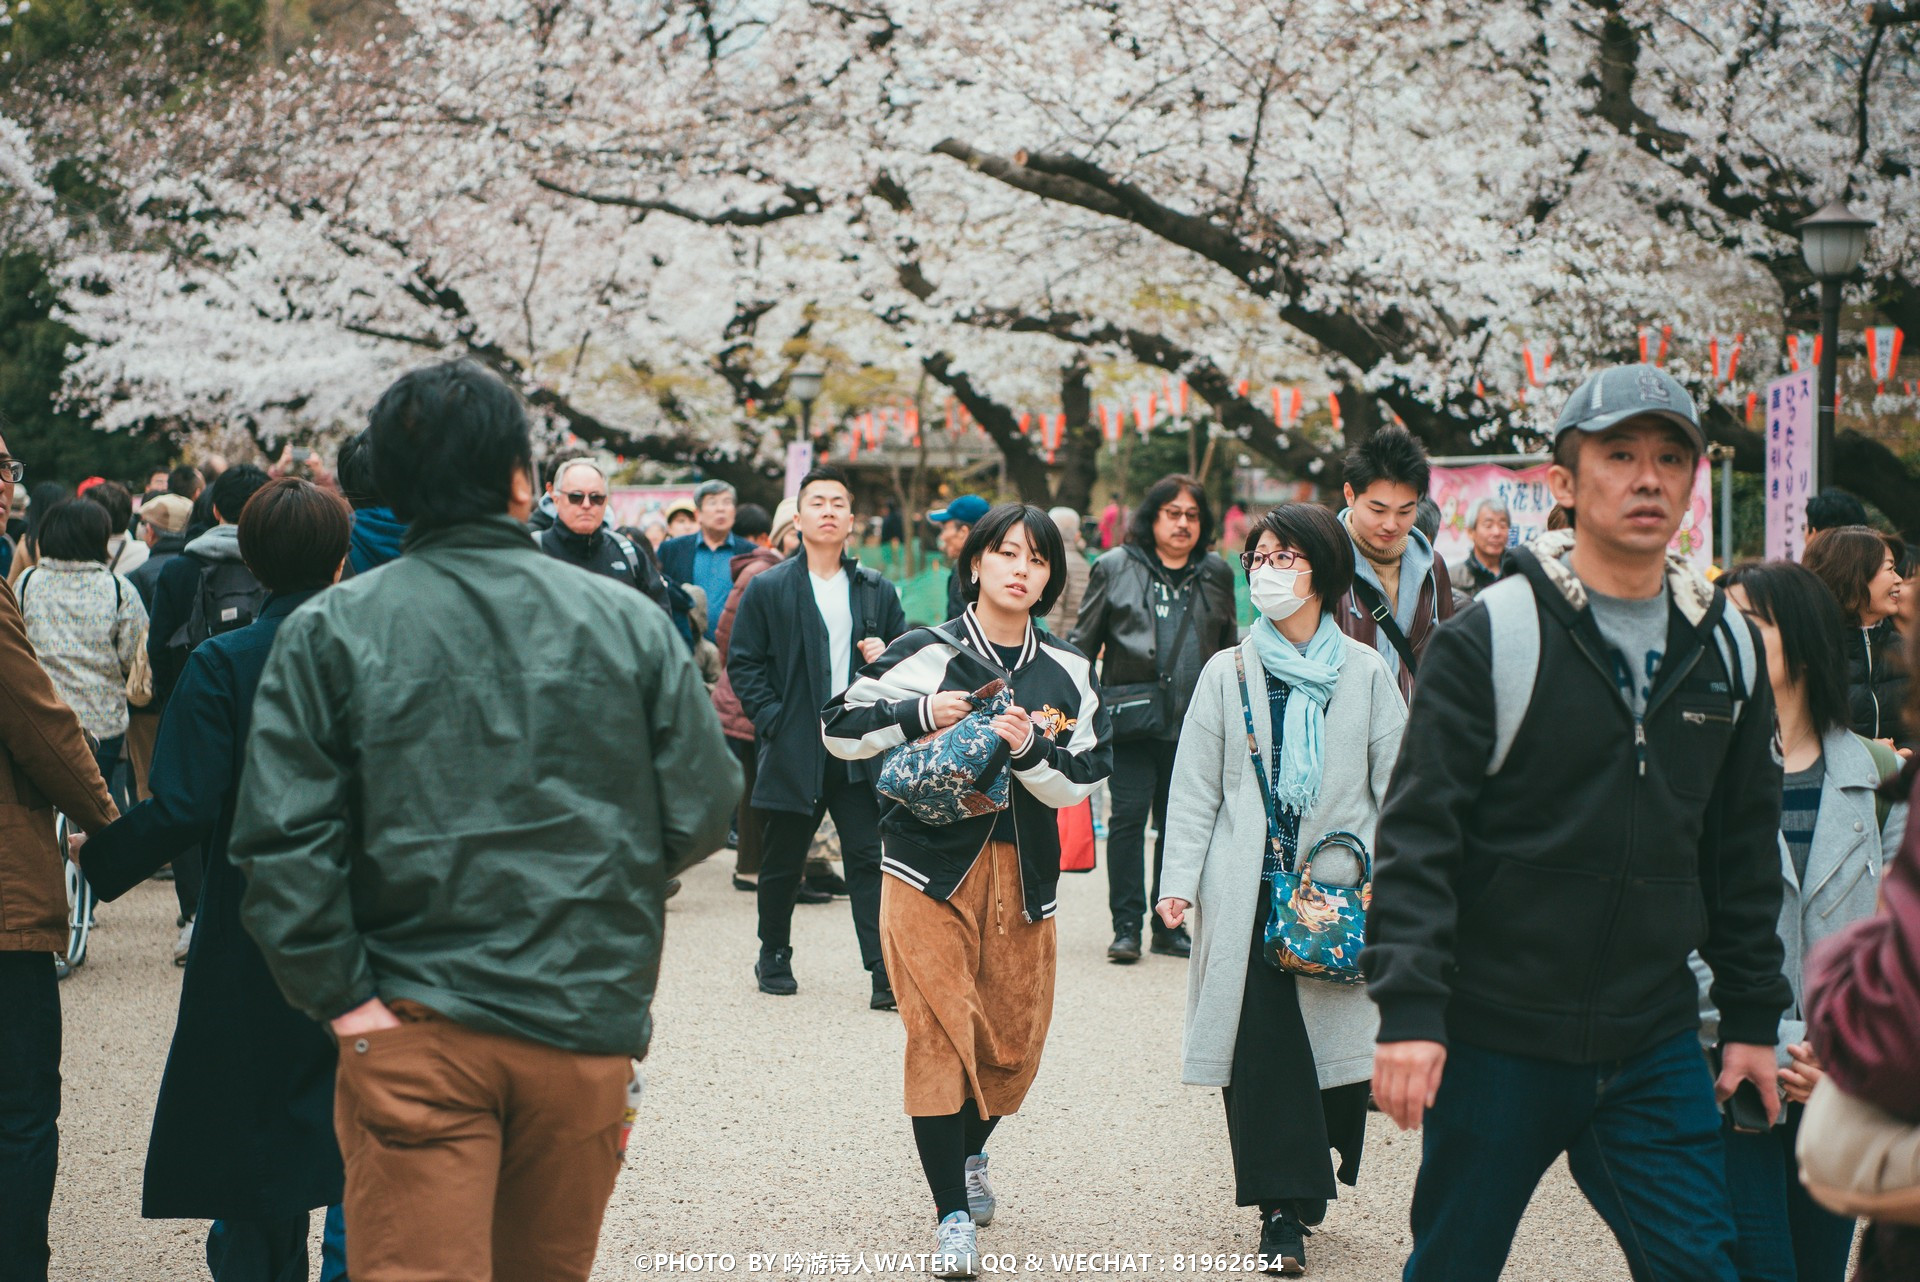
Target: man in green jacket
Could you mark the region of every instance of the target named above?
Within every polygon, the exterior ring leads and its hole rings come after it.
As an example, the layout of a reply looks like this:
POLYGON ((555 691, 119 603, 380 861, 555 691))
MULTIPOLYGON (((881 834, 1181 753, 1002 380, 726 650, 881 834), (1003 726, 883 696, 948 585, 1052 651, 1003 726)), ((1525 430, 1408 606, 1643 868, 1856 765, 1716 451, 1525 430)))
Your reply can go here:
POLYGON ((629 587, 547 558, 524 530, 535 499, 528 420, 516 394, 480 366, 460 361, 412 371, 390 388, 372 413, 369 437, 379 489, 410 529, 401 559, 322 594, 284 622, 259 687, 230 851, 248 881, 242 914, 287 1001, 332 1027, 340 1046, 334 1118, 347 1173, 348 1272, 359 1282, 405 1277, 586 1279, 615 1177, 630 1058, 645 1056, 661 948, 666 880, 721 846, 742 784, 697 670, 666 615, 629 587))

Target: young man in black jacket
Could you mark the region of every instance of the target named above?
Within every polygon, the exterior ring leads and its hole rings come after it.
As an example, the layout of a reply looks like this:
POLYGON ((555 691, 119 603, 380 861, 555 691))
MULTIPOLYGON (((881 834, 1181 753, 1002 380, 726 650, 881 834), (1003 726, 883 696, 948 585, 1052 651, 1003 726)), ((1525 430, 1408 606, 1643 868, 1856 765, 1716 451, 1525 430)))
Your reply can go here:
POLYGON ((1513 553, 1517 571, 1433 635, 1381 821, 1365 969, 1381 1016, 1372 1091, 1402 1129, 1426 1124, 1405 1281, 1495 1279, 1537 1180, 1563 1151, 1577 1182, 1620 1241, 1635 1279, 1734 1282, 1733 1239, 1716 1104, 1750 1085, 1769 1119, 1779 1110, 1774 1051, 1778 1022, 1790 999, 1776 923, 1781 897, 1777 835, 1781 774, 1763 649, 1753 628, 1702 576, 1665 553, 1687 507, 1704 438, 1689 395, 1667 374, 1647 365, 1605 369, 1578 389, 1557 423, 1550 488, 1576 524, 1513 553), (1688 962, 1696 948, 1712 969, 1722 1040, 1717 1084, 1698 1043, 1697 989, 1688 962))
POLYGON ((879 949, 880 851, 877 762, 852 763, 828 757, 819 718, 828 702, 847 688, 858 668, 876 659, 907 629, 903 609, 893 584, 843 553, 853 522, 849 485, 840 469, 823 465, 806 474, 799 489, 795 519, 803 540, 800 553, 759 574, 748 585, 736 610, 726 667, 734 693, 757 732, 758 765, 750 808, 766 816, 757 892, 761 949, 754 971, 761 992, 787 996, 799 991, 792 969, 791 922, 809 850, 822 816, 831 813, 838 835, 862 962, 872 976, 872 1008, 895 1008, 879 949))

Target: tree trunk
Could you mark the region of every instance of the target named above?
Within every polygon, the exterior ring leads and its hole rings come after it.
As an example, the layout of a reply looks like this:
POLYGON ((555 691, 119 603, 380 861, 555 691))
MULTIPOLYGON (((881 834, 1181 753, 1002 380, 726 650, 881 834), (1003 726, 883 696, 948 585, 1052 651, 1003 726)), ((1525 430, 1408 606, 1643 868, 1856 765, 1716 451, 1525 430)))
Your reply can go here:
POLYGON ((1100 425, 1092 417, 1090 370, 1084 354, 1076 354, 1075 360, 1062 369, 1061 396, 1066 422, 1066 432, 1060 455, 1061 469, 1054 496, 1056 504, 1070 507, 1084 516, 1091 501, 1092 489, 1097 479, 1098 453, 1103 443, 1100 425))

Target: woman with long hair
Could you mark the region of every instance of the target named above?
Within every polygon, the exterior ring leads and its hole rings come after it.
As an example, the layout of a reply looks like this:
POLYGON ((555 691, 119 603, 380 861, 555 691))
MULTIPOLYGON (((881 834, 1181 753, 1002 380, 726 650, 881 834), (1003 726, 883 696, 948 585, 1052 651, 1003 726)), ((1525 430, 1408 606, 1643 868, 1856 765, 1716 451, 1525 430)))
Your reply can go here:
POLYGON ((1848 667, 1850 725, 1860 735, 1903 749, 1913 746, 1901 712, 1908 684, 1908 672, 1897 622, 1902 586, 1896 543, 1866 526, 1848 526, 1824 532, 1806 551, 1802 564, 1825 584, 1838 602, 1845 621, 1841 638, 1848 667))
POLYGON ((1107 721, 1085 656, 1034 624, 1052 608, 1064 585, 1064 550, 1058 528, 1043 508, 1009 503, 991 510, 973 526, 958 561, 966 607, 960 617, 901 636, 824 710, 828 750, 847 760, 871 757, 957 723, 973 710, 971 693, 1004 681, 1014 702, 990 722, 1011 775, 1007 807, 934 825, 883 795, 881 944, 906 1036, 905 1104, 938 1219, 935 1277, 972 1278, 978 1269, 976 1228, 992 1222, 998 1204, 987 1174, 985 1143, 1000 1119, 1018 1110, 1037 1071, 1052 1012, 1056 957, 1054 916, 1060 859, 1056 811, 1085 799, 1110 768, 1107 721))
POLYGON ((1330 1149, 1343 1155, 1337 1179, 1354 1184, 1361 1155, 1377 1016, 1364 986, 1279 969, 1265 944, 1273 916, 1276 878, 1309 868, 1315 882, 1359 886, 1407 714, 1395 679, 1373 647, 1342 635, 1331 613, 1348 591, 1355 571, 1352 544, 1337 517, 1319 504, 1291 503, 1271 510, 1250 528, 1242 557, 1258 619, 1246 641, 1208 662, 1183 729, 1174 773, 1159 916, 1169 927, 1195 919, 1183 1059, 1183 1081, 1223 1089, 1239 1205, 1260 1209, 1259 1251, 1268 1273, 1297 1275, 1306 1267, 1303 1240, 1337 1193, 1330 1149))
MULTIPOLYGON (((1829 1213, 1813 1201, 1797 1177, 1795 1146, 1806 1101, 1823 1068, 1807 1041, 1802 982, 1806 953, 1824 938, 1873 913, 1886 843, 1896 849, 1905 827, 1905 808, 1876 805, 1876 790, 1898 769, 1895 754, 1849 730, 1847 674, 1835 642, 1844 625, 1839 604, 1814 572, 1791 562, 1737 565, 1721 579, 1729 600, 1753 622, 1763 639, 1785 769, 1779 837, 1783 897, 1779 925, 1794 1002, 1781 1021, 1781 1085, 1787 1103, 1772 1129, 1754 1134, 1723 1124, 1728 1181, 1737 1232, 1736 1252, 1741 1278, 1842 1282, 1850 1253, 1855 1221, 1829 1213)), ((1711 1042, 1716 1021, 1709 1017, 1702 1034, 1711 1042)), ((1711 977, 1701 964, 1703 1000, 1711 977)), ((1840 531, 1822 535, 1821 547, 1840 531)))
POLYGON ((128 724, 127 682, 146 640, 148 617, 136 587, 107 568, 110 522, 106 509, 87 499, 69 499, 33 514, 39 520, 35 562, 24 570, 15 587, 29 639, 58 691, 97 742, 96 757, 103 778, 112 780, 128 724))

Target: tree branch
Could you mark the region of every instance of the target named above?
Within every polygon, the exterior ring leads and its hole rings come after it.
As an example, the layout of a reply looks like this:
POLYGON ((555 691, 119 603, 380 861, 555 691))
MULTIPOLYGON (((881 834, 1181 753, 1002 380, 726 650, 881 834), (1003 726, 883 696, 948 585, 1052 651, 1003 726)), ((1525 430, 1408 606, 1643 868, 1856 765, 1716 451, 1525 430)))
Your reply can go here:
POLYGON ((817 213, 823 206, 816 190, 805 188, 790 187, 785 190, 789 204, 756 210, 727 209, 714 214, 705 214, 669 201, 583 191, 537 175, 533 180, 537 186, 553 193, 599 205, 630 209, 644 213, 658 212, 706 226, 758 227, 791 218, 817 213))

